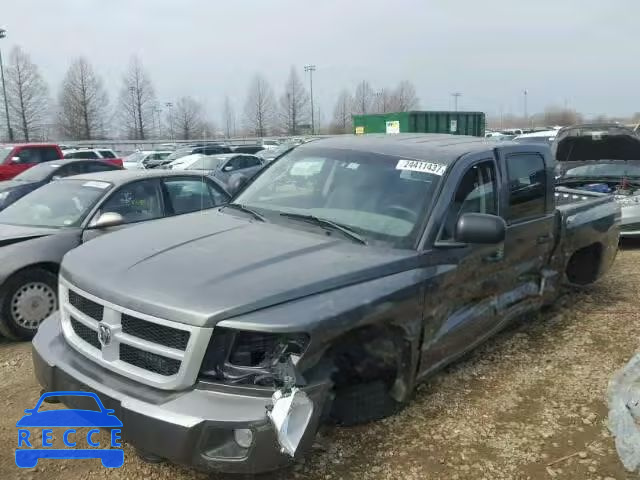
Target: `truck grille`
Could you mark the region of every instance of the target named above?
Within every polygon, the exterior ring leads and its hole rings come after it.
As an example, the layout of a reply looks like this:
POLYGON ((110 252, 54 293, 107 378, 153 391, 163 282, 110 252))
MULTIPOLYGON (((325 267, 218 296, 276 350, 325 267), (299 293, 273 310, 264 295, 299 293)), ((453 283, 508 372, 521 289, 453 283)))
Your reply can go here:
POLYGON ((98 350, 102 349, 99 341, 97 332, 86 326, 80 322, 72 316, 70 318, 71 325, 75 333, 83 340, 98 350))
POLYGON ((142 350, 125 344, 120 345, 119 357, 122 361, 142 369, 147 370, 165 376, 175 375, 179 371, 180 365, 180 361, 142 350))
POLYGON ((139 319, 123 313, 121 318, 122 328, 123 333, 124 333, 168 347, 184 351, 188 344, 190 333, 186 331, 164 326, 139 319))
POLYGON ((640 223, 632 223, 630 224, 622 224, 620 228, 621 232, 629 232, 640 231, 640 223))
POLYGON ((61 277, 60 286, 61 325, 66 340, 74 348, 100 365, 125 376, 158 388, 169 389, 185 388, 194 383, 201 365, 213 329, 190 326, 157 318, 129 310, 99 299, 74 287, 61 277))
POLYGON ((84 297, 73 291, 69 290, 68 294, 69 302, 71 305, 81 312, 95 320, 100 321, 103 319, 104 307, 89 299, 84 297))

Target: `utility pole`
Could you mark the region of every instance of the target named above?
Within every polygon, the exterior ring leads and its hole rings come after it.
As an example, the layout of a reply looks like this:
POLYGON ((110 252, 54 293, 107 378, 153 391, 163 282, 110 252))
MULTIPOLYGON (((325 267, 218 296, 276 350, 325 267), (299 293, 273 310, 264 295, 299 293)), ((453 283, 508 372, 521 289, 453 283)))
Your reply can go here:
MULTIPOLYGON (((0 71, 2 83, 6 120, 9 138, 10 143, 14 141, 13 131, 11 127, 6 90, 2 57, 0 51, 0 71)), ((6 38, 6 30, 0 28, 0 39, 6 38)))
POLYGON ((305 72, 309 72, 310 80, 310 90, 311 112, 311 134, 314 135, 315 133, 314 109, 313 85, 313 73, 316 69, 316 65, 305 65, 304 68, 305 72))
POLYGON ((523 93, 524 101, 524 113, 525 125, 528 126, 528 91, 525 89, 523 93))
POLYGON ((166 102, 165 105, 169 110, 169 117, 170 133, 171 141, 174 141, 175 136, 174 132, 173 117, 173 109, 172 111, 173 103, 171 102, 166 102))
POLYGON ((457 113, 458 109, 458 99, 463 96, 463 94, 458 92, 456 92, 451 94, 451 95, 454 99, 454 109, 457 113))

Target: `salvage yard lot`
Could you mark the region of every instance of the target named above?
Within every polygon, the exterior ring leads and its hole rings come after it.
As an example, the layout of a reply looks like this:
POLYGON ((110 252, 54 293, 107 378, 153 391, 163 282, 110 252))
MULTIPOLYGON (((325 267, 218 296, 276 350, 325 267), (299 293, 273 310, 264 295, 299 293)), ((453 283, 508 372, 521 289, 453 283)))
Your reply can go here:
MULTIPOLYGON (((528 479, 616 479, 637 478, 622 469, 606 426, 605 388, 613 372, 624 365, 639 347, 640 331, 640 244, 626 244, 618 255, 615 265, 603 281, 588 290, 567 292, 553 309, 519 322, 419 388, 412 403, 399 415, 376 423, 355 428, 324 428, 317 440, 313 454, 304 463, 273 475, 258 477, 282 480, 292 478, 325 479, 528 479)), ((29 343, 13 343, 2 341, 0 345, 0 443, 3 447, 0 456, 0 478, 49 479, 55 478, 174 479, 209 478, 188 469, 169 465, 148 465, 138 460, 130 447, 125 447, 125 465, 120 470, 103 469, 98 460, 78 461, 42 461, 35 469, 21 470, 15 466, 13 455, 17 437, 15 422, 38 400, 40 389, 33 375, 29 343)))

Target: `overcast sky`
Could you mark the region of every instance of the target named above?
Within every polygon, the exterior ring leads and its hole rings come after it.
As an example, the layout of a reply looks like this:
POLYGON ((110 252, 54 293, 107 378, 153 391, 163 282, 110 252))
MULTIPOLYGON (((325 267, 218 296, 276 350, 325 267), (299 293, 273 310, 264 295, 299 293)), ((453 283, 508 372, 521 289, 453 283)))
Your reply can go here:
POLYGON ((170 101, 187 94, 200 100, 216 121, 227 93, 241 112, 249 79, 256 71, 265 74, 278 96, 292 64, 304 75, 304 63, 315 63, 314 91, 325 122, 330 118, 335 96, 344 86, 352 90, 364 78, 376 89, 407 79, 415 84, 423 109, 451 109, 451 92, 461 92, 460 109, 523 114, 523 89, 529 92, 529 112, 541 111, 546 105, 568 105, 587 114, 630 114, 640 110, 638 87, 640 80, 640 0, 531 0, 527 1, 467 0, 315 0, 2 0, 0 24, 9 34, 0 44, 5 56, 13 45, 21 45, 39 66, 55 97, 65 71, 73 57, 86 55, 103 78, 113 100, 131 54, 139 55, 153 80, 160 102, 170 101))

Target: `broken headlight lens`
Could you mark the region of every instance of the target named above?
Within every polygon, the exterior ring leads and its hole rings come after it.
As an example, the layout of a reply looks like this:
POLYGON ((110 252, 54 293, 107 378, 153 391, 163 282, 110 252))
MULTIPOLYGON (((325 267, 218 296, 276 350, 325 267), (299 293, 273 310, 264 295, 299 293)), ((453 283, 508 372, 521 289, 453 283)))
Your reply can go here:
POLYGON ((309 343, 309 336, 304 333, 270 333, 216 328, 210 341, 200 372, 200 378, 223 381, 235 384, 247 384, 269 385, 273 380, 274 367, 280 362, 290 357, 299 358, 305 351, 309 343))

